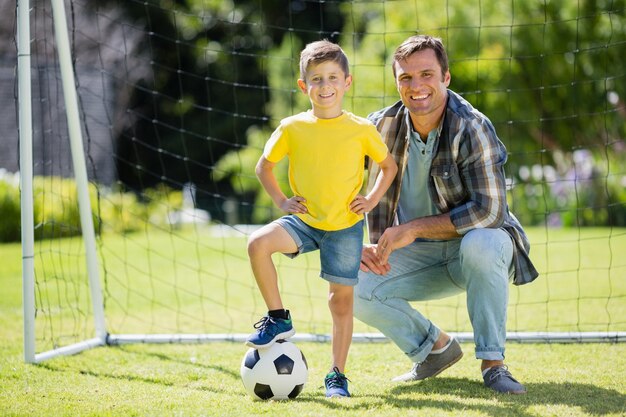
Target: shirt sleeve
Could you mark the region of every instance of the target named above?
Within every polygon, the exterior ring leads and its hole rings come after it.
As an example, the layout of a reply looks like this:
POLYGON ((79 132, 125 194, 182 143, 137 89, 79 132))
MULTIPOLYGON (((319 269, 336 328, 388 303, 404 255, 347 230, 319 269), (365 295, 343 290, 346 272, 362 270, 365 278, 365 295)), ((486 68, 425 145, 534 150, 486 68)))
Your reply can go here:
POLYGON ((367 135, 366 147, 365 154, 374 160, 377 164, 382 162, 386 158, 388 153, 388 149, 381 136, 374 125, 368 126, 367 135))
POLYGON ((264 149, 263 156, 269 161, 273 163, 277 163, 282 159, 288 154, 288 135, 287 131, 282 123, 281 123, 272 134, 269 139, 266 143, 264 149))
POLYGON ((463 134, 459 148, 459 172, 460 180, 465 188, 466 196, 464 203, 452 208, 450 212, 451 220, 460 235, 476 228, 498 228, 503 225, 507 211, 505 174, 503 167, 507 158, 506 149, 497 137, 495 130, 489 121, 484 120, 474 120, 467 126, 468 130, 463 134))

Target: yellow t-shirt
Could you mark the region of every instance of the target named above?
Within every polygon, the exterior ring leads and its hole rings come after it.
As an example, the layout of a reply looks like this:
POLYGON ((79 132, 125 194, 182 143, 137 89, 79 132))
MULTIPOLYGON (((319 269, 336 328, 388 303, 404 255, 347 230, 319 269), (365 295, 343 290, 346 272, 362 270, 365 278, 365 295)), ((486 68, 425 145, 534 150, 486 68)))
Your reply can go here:
POLYGON ((307 214, 297 214, 307 225, 326 231, 340 230, 355 224, 364 217, 349 210, 349 206, 362 187, 364 176, 364 160, 366 154, 379 164, 387 157, 388 149, 373 124, 366 119, 344 111, 341 116, 331 119, 319 119, 309 111, 283 119, 266 144, 263 154, 268 161, 276 163, 286 156, 289 158, 289 182, 294 195, 301 196, 306 199, 307 214))

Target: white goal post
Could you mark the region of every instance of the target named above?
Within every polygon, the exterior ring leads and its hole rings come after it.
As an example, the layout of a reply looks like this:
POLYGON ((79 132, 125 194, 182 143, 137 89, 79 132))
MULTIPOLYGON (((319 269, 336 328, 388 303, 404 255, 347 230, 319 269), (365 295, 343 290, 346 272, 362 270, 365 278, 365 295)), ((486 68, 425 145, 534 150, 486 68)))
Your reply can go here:
POLYGON ((65 10, 63 0, 51 0, 54 17, 54 26, 61 70, 72 157, 77 187, 81 225, 86 254, 87 276, 89 283, 95 332, 94 338, 48 352, 35 354, 35 302, 34 245, 33 200, 32 117, 30 109, 31 98, 30 89, 30 45, 29 0, 18 0, 19 37, 18 37, 20 149, 22 198, 21 210, 22 228, 24 323, 24 343, 25 361, 30 362, 38 362, 60 354, 73 354, 92 347, 106 344, 107 336, 97 261, 95 236, 88 191, 88 182, 80 123, 78 103, 72 66, 65 10))
MULTIPOLYGON (((92 323, 83 326, 75 333, 89 336, 67 344, 52 342, 49 349, 38 351, 36 331, 38 309, 37 300, 35 227, 33 155, 33 118, 32 114, 30 8, 29 0, 17 0, 17 17, 18 81, 20 168, 24 336, 24 361, 31 363, 38 363, 60 355, 70 355, 99 346, 135 343, 203 343, 221 341, 243 342, 248 334, 238 331, 241 327, 224 325, 225 331, 194 332, 115 333, 109 325, 105 305, 123 309, 128 307, 121 302, 107 301, 110 297, 126 297, 118 294, 118 288, 103 288, 103 281, 110 279, 101 277, 101 271, 117 261, 115 251, 98 242, 96 233, 84 143, 80 106, 76 86, 64 0, 51 0, 54 24, 55 41, 62 84, 62 89, 80 219, 81 241, 83 248, 79 251, 84 267, 89 299, 87 313, 92 323), (106 265, 101 264, 104 257, 110 259, 106 265)), ((519 342, 561 343, 578 342, 626 342, 626 331, 548 331, 542 329, 535 331, 512 331, 507 334, 507 340, 519 342)), ((237 312, 223 320, 239 321, 242 316, 246 318, 246 326, 251 328, 252 318, 263 310, 258 300, 243 308, 239 304, 231 306, 222 294, 243 293, 251 297, 255 287, 252 282, 245 286, 234 280, 215 290, 216 307, 202 307, 197 310, 199 316, 222 315, 221 311, 231 309, 237 312)), ((197 274, 197 281, 221 274, 222 266, 204 265, 186 259, 180 261, 184 271, 172 281, 182 280, 184 275, 197 274)), ((293 340, 328 342, 331 337, 324 331, 326 327, 313 325, 305 331, 297 333, 293 340)), ((355 342, 384 342, 385 337, 373 329, 363 328, 352 337, 355 342)), ((182 309, 189 298, 197 296, 187 283, 178 285, 173 283, 180 292, 173 300, 182 309)), ((193 327, 195 313, 175 312, 172 321, 184 328, 193 327)), ((222 257, 225 264, 230 257, 245 263, 245 253, 222 248, 222 257)), ((464 331, 467 326, 450 333, 463 342, 473 341, 472 332, 464 331)), ((143 296, 142 292, 158 292, 147 283, 144 289, 129 290, 137 300, 143 296)), ((244 273, 226 264, 223 269, 228 275, 224 280, 244 273)), ((204 298, 211 299, 214 288, 198 286, 204 298)), ((198 245, 196 249, 200 258, 215 248, 198 245)), ((140 267, 126 266, 130 275, 143 275, 140 267)), ((160 252, 150 255, 156 261, 148 267, 158 269, 160 252)), ((239 237, 246 236, 236 225, 229 229, 239 237)), ((148 327, 156 328, 160 317, 152 317, 148 327)), ((310 268, 305 271, 297 270, 297 274, 317 274, 310 268)), ((311 308, 310 320, 313 324, 316 308, 311 308)), ((195 232, 198 240, 207 239, 206 235, 195 232)), ((160 303, 158 298, 145 303, 156 305, 160 303)), ((216 245, 225 247, 233 243, 225 241, 216 245)), ((171 237, 172 248, 180 244, 171 237)), ((134 242, 130 241, 128 251, 132 251, 134 242)), ((459 316, 466 314, 461 306, 459 316)), ((121 317, 120 322, 131 321, 121 317)), ((210 329, 221 327, 206 325, 210 329)), ((289 269, 282 263, 280 268, 289 269)))

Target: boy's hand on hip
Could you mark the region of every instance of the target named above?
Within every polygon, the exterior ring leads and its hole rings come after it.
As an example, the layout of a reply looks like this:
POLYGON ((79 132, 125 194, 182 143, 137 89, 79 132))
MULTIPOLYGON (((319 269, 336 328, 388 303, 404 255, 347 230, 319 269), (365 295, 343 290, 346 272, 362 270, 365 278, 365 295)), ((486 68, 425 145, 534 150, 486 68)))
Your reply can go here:
POLYGON ((376 203, 367 197, 361 195, 357 195, 351 203, 349 207, 351 211, 357 214, 362 214, 370 212, 376 205, 376 203))
POLYGON ((303 214, 309 212, 305 205, 306 199, 300 196, 294 196, 283 201, 280 205, 280 209, 288 213, 299 213, 303 214))

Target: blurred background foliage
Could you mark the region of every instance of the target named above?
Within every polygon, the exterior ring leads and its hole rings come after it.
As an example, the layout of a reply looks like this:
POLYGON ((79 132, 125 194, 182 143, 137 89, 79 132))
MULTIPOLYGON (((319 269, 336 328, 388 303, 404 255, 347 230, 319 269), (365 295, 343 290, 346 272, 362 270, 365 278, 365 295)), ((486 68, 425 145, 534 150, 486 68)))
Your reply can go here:
MULTIPOLYGON (((263 223, 280 215, 258 183, 253 170, 267 139, 282 118, 308 108, 308 98, 296 89, 299 52, 306 43, 323 38, 340 43, 350 60, 354 82, 344 108, 362 116, 398 100, 390 65, 390 56, 401 41, 418 32, 441 37, 448 50, 452 80, 450 88, 461 94, 491 119, 510 154, 506 169, 511 189, 509 201, 513 211, 525 225, 626 225, 626 128, 625 83, 626 29, 625 0, 538 1, 452 0, 443 3, 433 0, 409 1, 207 0, 73 0, 71 26, 87 32, 94 25, 80 25, 80 20, 113 15, 117 23, 123 22, 124 34, 109 33, 108 44, 122 44, 131 52, 110 70, 125 90, 121 125, 115 130, 118 194, 135 193, 142 204, 146 199, 145 191, 162 187, 179 191, 186 183, 195 185, 194 205, 210 212, 213 219, 220 222, 263 223), (227 219, 223 207, 226 201, 236 201, 236 216, 227 219)), ((80 47, 77 31, 73 32, 76 63, 98 65, 89 55, 93 48, 80 47)), ((286 166, 283 162, 276 173, 287 194, 286 166)))
MULTIPOLYGON (((161 184, 153 188, 144 190, 140 199, 136 193, 103 187, 97 187, 91 182, 89 192, 92 209, 94 226, 97 234, 111 232, 122 234, 144 230, 148 227, 156 227, 165 229, 182 227, 183 223, 180 219, 180 215, 190 208, 184 202, 183 192, 175 190, 161 184)), ((75 179, 50 176, 36 176, 33 182, 34 237, 38 240, 76 236, 81 234, 81 225, 75 179)), ((0 242, 13 242, 21 240, 20 221, 20 199, 19 174, 11 174, 0 168, 0 242)))
MULTIPOLYGON (((625 71, 626 35, 624 2, 568 1, 503 3, 488 1, 448 1, 445 6, 435 1, 407 2, 348 2, 341 5, 344 22, 339 42, 350 57, 354 81, 351 94, 346 98, 346 108, 362 116, 398 100, 390 65, 390 56, 397 45, 416 32, 441 36, 448 50, 452 76, 451 89, 460 93, 491 119, 510 154, 507 171, 511 186, 510 205, 525 224, 578 225, 626 225, 626 152, 624 140, 626 132, 624 97, 626 93, 625 71), (528 170, 536 173, 538 169, 553 175, 524 175, 528 170)), ((268 80, 271 94, 269 104, 270 129, 282 117, 308 107, 305 98, 294 89, 296 72, 290 78, 286 67, 268 66, 268 80)), ((238 165, 223 160, 218 165, 232 180, 235 190, 243 193, 259 187, 256 183, 247 184, 243 179, 253 177, 254 160, 260 156, 260 145, 272 130, 266 129, 259 139, 257 129, 248 133, 254 148, 238 152, 245 162, 238 165)), ((279 46, 271 55, 297 58, 302 42, 279 46)), ((257 202, 261 208, 270 204, 264 193, 259 193, 257 202)), ((267 212, 258 208, 255 220, 267 221, 267 212)))

